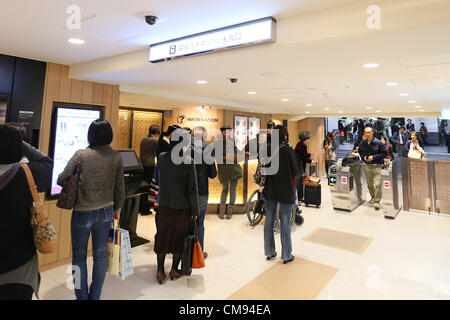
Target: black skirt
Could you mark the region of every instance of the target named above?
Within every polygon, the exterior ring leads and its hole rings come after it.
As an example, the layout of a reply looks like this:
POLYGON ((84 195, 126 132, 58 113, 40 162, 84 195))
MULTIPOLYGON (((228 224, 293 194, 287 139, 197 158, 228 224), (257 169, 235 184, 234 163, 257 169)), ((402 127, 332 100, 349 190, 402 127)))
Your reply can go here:
POLYGON ((188 209, 173 209, 165 207, 159 207, 158 211, 155 218, 157 232, 155 236, 155 241, 154 250, 156 254, 182 253, 186 236, 193 231, 193 223, 190 217, 190 213, 188 209))

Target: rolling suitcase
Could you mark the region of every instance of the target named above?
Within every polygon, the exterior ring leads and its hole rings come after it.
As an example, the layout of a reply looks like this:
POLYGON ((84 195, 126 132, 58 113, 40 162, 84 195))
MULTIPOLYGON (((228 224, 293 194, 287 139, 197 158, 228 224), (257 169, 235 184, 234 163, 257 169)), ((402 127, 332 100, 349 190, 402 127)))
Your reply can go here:
MULTIPOLYGON (((321 189, 320 180, 318 184, 319 185, 305 185, 304 188, 304 201, 307 208, 310 205, 314 205, 318 208, 321 204, 321 189)), ((316 177, 318 177, 318 173, 317 166, 313 166, 309 169, 311 174, 313 170, 315 172, 316 177)))

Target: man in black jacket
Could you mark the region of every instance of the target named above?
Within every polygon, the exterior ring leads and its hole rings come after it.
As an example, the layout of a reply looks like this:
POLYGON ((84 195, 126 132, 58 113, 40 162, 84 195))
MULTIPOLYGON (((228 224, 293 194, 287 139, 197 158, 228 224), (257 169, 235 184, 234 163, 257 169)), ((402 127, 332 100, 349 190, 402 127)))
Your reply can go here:
POLYGON ((398 152, 398 157, 406 157, 407 155, 405 152, 405 148, 407 143, 409 139, 409 136, 406 131, 404 127, 401 127, 399 132, 394 133, 393 137, 392 138, 393 143, 395 143, 397 154, 398 152))
POLYGON ((217 171, 215 163, 211 164, 206 164, 204 160, 204 151, 208 144, 204 142, 206 133, 206 129, 203 127, 195 127, 192 133, 191 148, 191 156, 196 164, 198 189, 199 203, 200 212, 197 221, 197 232, 200 244, 204 254, 204 259, 209 255, 204 250, 204 223, 208 201, 209 192, 208 183, 208 179, 214 179, 217 175, 217 171))
POLYGON ((368 203, 373 204, 376 210, 380 210, 381 192, 381 170, 383 161, 387 156, 386 146, 379 140, 374 137, 374 131, 372 127, 368 127, 363 131, 367 139, 362 141, 359 146, 359 154, 366 164, 365 167, 365 171, 368 188, 372 199, 368 203))

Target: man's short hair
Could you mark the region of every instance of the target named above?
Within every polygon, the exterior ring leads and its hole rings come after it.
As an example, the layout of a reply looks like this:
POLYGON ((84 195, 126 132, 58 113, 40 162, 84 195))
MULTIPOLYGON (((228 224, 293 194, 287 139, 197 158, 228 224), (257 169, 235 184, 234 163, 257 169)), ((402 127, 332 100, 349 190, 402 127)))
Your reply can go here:
POLYGON ((276 124, 271 120, 269 120, 267 124, 267 129, 271 129, 275 128, 276 124))

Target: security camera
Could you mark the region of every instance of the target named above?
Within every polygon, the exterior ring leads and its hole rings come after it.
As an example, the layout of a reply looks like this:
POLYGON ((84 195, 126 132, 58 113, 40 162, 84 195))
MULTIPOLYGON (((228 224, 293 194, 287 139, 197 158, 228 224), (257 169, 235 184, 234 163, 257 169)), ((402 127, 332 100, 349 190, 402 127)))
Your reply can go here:
POLYGON ((156 22, 158 18, 157 16, 151 15, 146 15, 145 18, 146 23, 150 25, 152 25, 156 24, 156 22))
POLYGON ((229 79, 232 84, 233 82, 233 84, 238 82, 238 79, 236 78, 231 78, 229 79))

